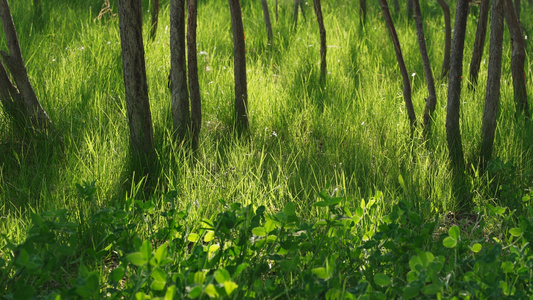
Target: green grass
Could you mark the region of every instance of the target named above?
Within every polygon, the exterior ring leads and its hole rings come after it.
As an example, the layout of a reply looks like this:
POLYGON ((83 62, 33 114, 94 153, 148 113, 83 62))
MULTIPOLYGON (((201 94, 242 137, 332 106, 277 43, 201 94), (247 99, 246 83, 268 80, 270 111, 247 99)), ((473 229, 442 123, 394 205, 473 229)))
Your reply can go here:
MULTIPOLYGON (((494 146, 494 162, 489 172, 479 176, 477 163, 488 59, 488 38, 476 93, 463 84, 461 114, 463 141, 478 224, 471 224, 468 217, 451 218, 448 211, 456 211, 447 159, 445 123, 447 82, 437 79, 437 107, 431 139, 424 141, 419 128, 411 139, 402 93, 401 78, 390 40, 377 3, 369 3, 369 16, 364 27, 359 26, 358 3, 334 0, 322 2, 328 41, 328 71, 326 88, 319 85, 319 36, 311 1, 305 5, 307 21, 300 17, 297 29, 292 27, 292 1, 280 1, 280 19, 275 22, 273 2, 270 7, 274 33, 273 46, 267 46, 260 1, 242 1, 247 54, 250 131, 249 139, 235 139, 232 130, 233 102, 233 49, 229 12, 225 1, 200 2, 198 16, 198 47, 203 119, 199 150, 193 154, 175 144, 171 138, 172 125, 167 77, 170 67, 168 1, 162 1, 157 39, 148 41, 149 3, 145 3, 145 56, 155 140, 161 168, 155 182, 148 184, 127 168, 129 137, 123 86, 118 18, 107 14, 97 21, 102 1, 64 1, 43 2, 43 24, 36 24, 29 1, 11 1, 12 11, 29 75, 40 101, 64 139, 64 147, 14 131, 0 110, 0 226, 2 250, 0 256, 9 262, 16 246, 36 234, 37 228, 56 237, 30 254, 46 257, 56 246, 66 246, 65 255, 57 254, 56 266, 63 271, 38 287, 42 295, 60 291, 64 298, 83 284, 73 279, 95 277, 81 265, 97 272, 103 297, 110 270, 119 264, 133 274, 122 287, 129 298, 137 290, 128 284, 141 283, 149 273, 128 265, 127 254, 141 250, 142 241, 179 247, 168 252, 173 259, 169 273, 192 269, 184 260, 194 261, 188 233, 204 233, 202 220, 220 220, 220 213, 247 215, 264 205, 267 218, 289 208, 299 216, 287 230, 297 232, 306 223, 325 229, 318 220, 329 216, 324 207, 314 206, 322 189, 326 195, 343 198, 341 204, 325 205, 341 216, 353 214, 363 201, 376 201, 363 223, 339 221, 346 232, 317 229, 313 233, 331 233, 323 244, 312 238, 298 240, 298 246, 312 244, 314 257, 299 261, 297 269, 287 268, 265 273, 258 264, 245 276, 270 278, 254 289, 254 281, 238 280, 239 295, 266 297, 305 297, 333 290, 355 294, 363 279, 373 287, 359 295, 376 291, 392 297, 413 281, 406 280, 409 259, 427 251, 442 257, 471 258, 464 268, 448 261, 442 272, 465 274, 478 258, 467 246, 489 239, 483 249, 494 249, 499 242, 510 250, 523 235, 509 235, 508 228, 529 228, 526 221, 533 216, 527 198, 533 185, 533 123, 515 120, 511 74, 509 33, 505 32, 500 111, 494 146), (394 261, 382 266, 368 259, 377 249, 365 244, 369 239, 381 244, 387 239, 405 247, 394 261), (321 268, 337 238, 349 239, 336 254, 355 265, 335 269, 337 284, 327 280, 321 268), (461 225, 463 243, 449 250, 441 245, 450 225, 461 225), (425 229, 436 234, 411 245, 402 239, 415 239, 425 229), (305 288, 306 281, 321 287, 306 294, 287 290, 305 288), (161 236, 164 231, 178 231, 175 241, 161 236), (382 221, 396 209, 402 217, 397 220, 382 221), (374 274, 385 274, 393 280, 389 286, 381 275, 376 286, 374 274), (350 256, 353 249, 364 249, 364 256, 350 256), (379 227, 385 223, 395 228, 390 233, 379 227), (411 212, 422 218, 422 223, 414 222, 411 212), (233 203, 251 208, 247 213, 233 203), (51 222, 40 224, 38 215, 51 222), (400 235, 395 226, 408 229, 400 235), (280 282, 289 273, 293 280, 280 282), (342 272, 355 272, 352 278, 342 272), (503 214, 497 207, 508 207, 503 214)), ((408 71, 412 75, 414 107, 420 123, 427 91, 413 23, 401 15, 395 21, 408 71)), ((422 4, 429 54, 435 76, 440 74, 444 44, 444 25, 439 6, 431 1, 422 4)), ((16 265, 24 278, 15 288, 12 272, 2 263, 1 287, 10 293, 27 285, 39 286, 21 260, 16 265)), ((468 22, 463 76, 467 78, 477 19, 472 13, 468 22)), ((219 264, 206 271, 209 278, 220 267, 235 271, 234 257, 224 252, 219 264)), ((456 282, 440 292, 445 297, 456 296, 467 280, 457 275, 456 282)), ((251 234, 253 228, 267 225, 241 216, 245 223, 231 232, 251 234)), ((271 252, 262 248, 246 259, 272 264, 271 252)), ((207 287, 173 280, 184 297, 186 288, 207 287)), ((533 63, 526 61, 527 89, 533 91, 530 75, 533 63)), ((531 15, 521 14, 528 33, 533 31, 531 15)), ((212 228, 218 241, 236 239, 212 228)), ((517 264, 526 263, 530 257, 511 256, 517 264)), ((286 260, 306 256, 290 250, 286 260)), ((480 277, 482 290, 490 281, 480 277)), ((521 12, 533 9, 525 1, 521 12)), ((2 39, 0 49, 7 49, 2 39)), ((279 231, 278 238, 288 238, 279 231)))

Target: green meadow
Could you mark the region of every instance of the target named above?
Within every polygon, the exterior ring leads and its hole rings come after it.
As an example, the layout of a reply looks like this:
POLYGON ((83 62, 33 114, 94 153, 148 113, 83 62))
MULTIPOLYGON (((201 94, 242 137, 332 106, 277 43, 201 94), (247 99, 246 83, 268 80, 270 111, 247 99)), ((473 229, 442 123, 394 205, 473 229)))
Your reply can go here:
MULTIPOLYGON (((407 18, 404 6, 398 14, 391 8, 411 82, 418 127, 411 135, 402 92, 402 79, 378 2, 369 1, 367 23, 361 26, 358 1, 326 0, 322 4, 327 37, 327 77, 325 85, 320 84, 320 39, 312 1, 305 2, 305 15, 293 26, 293 1, 279 0, 279 20, 275 18, 274 1, 268 1, 274 34, 272 44, 268 44, 260 1, 241 0, 246 42, 250 132, 240 139, 233 132, 233 46, 229 7, 226 1, 198 1, 198 62, 203 116, 199 147, 194 152, 172 139, 171 99, 167 78, 170 69, 169 0, 162 0, 156 39, 149 39, 150 3, 143 3, 145 56, 156 151, 160 167, 151 181, 128 168, 129 139, 116 2, 105 12, 101 0, 77 1, 44 1, 42 19, 37 19, 30 0, 10 3, 30 81, 63 142, 15 130, 4 111, 0 109, 0 294, 7 299, 159 299, 206 298, 341 299, 437 298, 441 299, 533 298, 533 212, 531 194, 533 186, 533 121, 516 118, 510 65, 511 47, 508 29, 504 36, 501 96, 492 160, 486 172, 478 169, 490 36, 486 42, 477 88, 468 89, 468 70, 476 31, 478 7, 472 7, 468 19, 461 100, 461 127, 469 188, 475 208, 466 214, 454 201, 446 140, 447 79, 439 79, 444 53, 444 17, 436 1, 421 1, 428 51, 436 81, 437 105, 430 136, 425 139, 420 125, 427 91, 413 20, 407 18)), ((533 33, 532 2, 522 1, 521 20, 526 32, 533 33)), ((527 36, 526 90, 533 91, 531 76, 533 43, 527 36)), ((8 49, 2 37, 0 49, 8 49)), ((455 4, 451 1, 452 21, 455 4)))

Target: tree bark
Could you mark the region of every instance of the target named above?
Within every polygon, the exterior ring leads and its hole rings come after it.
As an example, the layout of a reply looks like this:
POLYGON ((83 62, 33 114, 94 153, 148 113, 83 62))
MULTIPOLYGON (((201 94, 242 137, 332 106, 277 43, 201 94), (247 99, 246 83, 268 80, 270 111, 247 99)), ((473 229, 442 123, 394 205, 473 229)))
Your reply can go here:
POLYGON ((275 0, 275 13, 276 23, 278 20, 278 16, 279 18, 278 13, 278 0, 275 0))
POLYGON ((248 130, 249 126, 247 112, 247 103, 248 99, 247 88, 246 67, 245 48, 244 31, 241 11, 240 0, 229 0, 229 5, 230 9, 234 44, 234 69, 235 91, 235 123, 238 134, 248 130))
POLYGON ((451 30, 451 22, 450 9, 448 5, 445 0, 436 0, 441 7, 443 11, 445 23, 445 42, 444 55, 442 69, 440 77, 445 79, 448 74, 450 67, 450 63, 451 41, 452 37, 451 30))
POLYGON ((511 68, 513 81, 514 97, 516 108, 516 115, 525 114, 529 119, 530 115, 528 104, 524 69, 526 56, 525 47, 525 41, 521 29, 519 20, 513 8, 512 0, 505 0, 504 2, 506 22, 510 32, 511 38, 512 53, 511 60, 511 68))
POLYGON ((406 68, 397 34, 390 13, 387 1, 385 0, 379 0, 380 5, 383 13, 384 18, 386 22, 390 37, 393 43, 397 60, 399 65, 403 80, 403 94, 410 123, 411 132, 413 132, 416 125, 416 117, 413 106, 411 98, 411 88, 409 76, 406 68))
MULTIPOLYGON (((33 129, 46 130, 50 128, 52 124, 50 119, 41 105, 29 80, 26 68, 22 56, 19 42, 14 23, 11 14, 9 4, 7 0, 0 0, 0 19, 2 23, 9 53, 2 50, 0 52, 7 68, 10 72, 14 80, 20 96, 10 99, 13 101, 24 101, 21 105, 16 105, 17 109, 25 108, 24 114, 25 118, 24 123, 28 120, 33 129)), ((14 92, 13 86, 8 77, 9 82, 5 80, 6 71, 2 64, 2 69, 3 85, 7 90, 1 93, 5 95, 9 94, 13 96, 18 94, 14 92)), ((19 115, 13 115, 14 118, 21 116, 19 115)))
POLYGON ((293 20, 295 29, 297 27, 298 19, 298 12, 299 2, 302 0, 294 0, 294 7, 293 20))
POLYGON ((503 28, 503 17, 504 4, 503 2, 508 0, 493 0, 493 6, 491 16, 491 25, 490 44, 488 77, 487 81, 484 110, 482 121, 481 146, 481 170, 485 170, 486 167, 491 158, 495 133, 500 95, 500 84, 502 60, 503 28))
POLYGON ((366 4, 366 0, 361 0, 359 1, 360 5, 360 22, 361 24, 365 24, 366 22, 367 9, 366 4))
POLYGON ((327 51, 326 36, 326 32, 323 19, 320 0, 313 0, 315 12, 317 17, 318 26, 319 28, 321 45, 320 50, 321 65, 321 69, 320 82, 325 85, 326 81, 327 67, 326 58, 327 51))
POLYGON ((170 45, 171 59, 170 82, 172 104, 171 108, 173 119, 174 138, 179 142, 184 141, 190 126, 189 99, 187 85, 187 72, 186 59, 185 36, 185 0, 171 0, 170 5, 170 45))
POLYGON ((461 82, 463 62, 463 56, 466 28, 469 6, 468 0, 458 0, 456 8, 454 32, 450 62, 450 68, 448 84, 448 95, 447 104, 446 127, 447 143, 453 180, 452 185, 452 189, 460 207, 466 207, 467 210, 471 208, 471 198, 466 188, 464 155, 463 154, 460 127, 460 110, 461 82))
POLYGON ((477 85, 477 81, 480 67, 481 59, 483 54, 484 46, 486 35, 488 18, 490 7, 490 0, 481 1, 479 12, 479 17, 477 27, 476 34, 470 67, 469 78, 470 76, 470 82, 473 87, 477 85))
POLYGON ((270 16, 268 8, 268 5, 266 0, 261 0, 264 18, 267 34, 268 43, 271 44, 272 42, 273 35, 272 31, 272 27, 271 23, 270 16))
POLYGON ((413 15, 413 0, 407 0, 407 7, 406 5, 407 17, 409 21, 410 19, 413 15))
POLYGON ((201 128, 202 121, 201 102, 201 98, 199 85, 196 41, 197 31, 197 0, 188 0, 188 15, 187 38, 188 73, 191 108, 191 114, 192 144, 194 150, 198 148, 199 135, 201 128))
POLYGON ((128 116, 130 131, 130 145, 135 158, 138 159, 145 171, 148 171, 156 158, 154 146, 153 133, 146 76, 142 31, 142 7, 141 0, 118 0, 118 5, 119 23, 122 53, 123 71, 128 116))
POLYGON ((159 0, 152 0, 151 17, 151 30, 150 37, 152 40, 155 39, 156 34, 158 25, 159 7, 159 0))
POLYGON ((521 6, 521 0, 515 0, 514 2, 514 6, 518 20, 520 20, 521 6))
POLYGON ((306 21, 306 18, 304 6, 304 1, 300 0, 299 0, 299 4, 300 8, 304 21, 306 21))
POLYGON ((431 68, 430 61, 428 56, 424 33, 423 22, 419 1, 420 0, 413 0, 414 12, 414 16, 415 24, 417 32, 417 38, 422 59, 423 63, 426 82, 428 90, 428 97, 426 101, 423 118, 423 125, 425 136, 430 132, 432 116, 435 110, 436 106, 436 96, 435 85, 433 75, 431 68))

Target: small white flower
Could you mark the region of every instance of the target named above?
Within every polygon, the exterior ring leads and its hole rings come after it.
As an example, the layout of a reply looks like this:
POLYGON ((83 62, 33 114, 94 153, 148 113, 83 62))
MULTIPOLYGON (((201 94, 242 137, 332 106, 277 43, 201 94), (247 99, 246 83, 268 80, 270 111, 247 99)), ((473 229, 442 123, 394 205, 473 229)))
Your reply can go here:
POLYGON ((416 73, 412 73, 411 77, 412 75, 412 77, 416 76, 416 73))

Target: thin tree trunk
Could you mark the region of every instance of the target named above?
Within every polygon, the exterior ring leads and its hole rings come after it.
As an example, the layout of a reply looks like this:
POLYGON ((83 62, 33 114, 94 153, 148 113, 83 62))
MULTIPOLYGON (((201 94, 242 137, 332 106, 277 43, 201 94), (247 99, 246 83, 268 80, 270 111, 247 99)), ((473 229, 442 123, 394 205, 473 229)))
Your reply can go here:
POLYGON ((403 80, 403 94, 410 123, 411 132, 413 132, 416 125, 416 117, 413 106, 411 98, 411 88, 409 76, 406 68, 397 34, 390 13, 387 1, 385 0, 379 0, 380 5, 383 13, 384 18, 386 22, 390 37, 393 43, 396 55, 397 61, 399 65, 403 80))
POLYGON ((482 122, 481 145, 481 170, 485 169, 492 155, 493 145, 497 119, 500 95, 500 84, 502 60, 503 28, 503 17, 504 4, 503 2, 508 0, 493 0, 493 6, 491 16, 491 24, 489 62, 488 76, 486 89, 485 102, 482 122))
POLYGON ((393 0, 393 3, 396 16, 398 16, 399 12, 400 12, 400 8, 398 0, 393 0))
POLYGON ((451 41, 452 37, 451 30, 451 22, 450 9, 448 5, 445 0, 436 0, 441 7, 443 11, 445 23, 445 43, 443 63, 442 69, 440 77, 442 78, 446 78, 448 74, 450 67, 450 63, 451 41))
POLYGON ((360 5, 360 22, 361 24, 365 24, 366 22, 367 6, 366 8, 366 0, 361 0, 359 1, 360 5))
POLYGON ((471 84, 473 87, 477 85, 478 76, 482 57, 483 53, 486 35, 488 18, 490 7, 490 0, 485 0, 481 2, 479 13, 479 17, 477 27, 476 34, 470 67, 469 75, 471 84))
POLYGON ((514 97, 516 108, 516 115, 525 114, 529 119, 530 115, 528 104, 524 69, 526 56, 525 47, 525 41, 521 30, 519 21, 512 4, 511 0, 504 0, 505 10, 505 19, 510 32, 511 38, 512 53, 511 60, 511 68, 513 80, 514 97))
POLYGON ((275 0, 275 14, 276 22, 277 22, 279 18, 277 17, 279 17, 278 14, 278 0, 275 0))
POLYGON ((188 0, 188 15, 187 38, 188 73, 191 108, 191 117, 192 143, 193 149, 197 149, 198 145, 199 135, 201 128, 202 121, 201 102, 201 98, 199 85, 196 41, 197 29, 197 0, 188 0))
POLYGON ((234 46, 234 63, 235 97, 235 114, 236 128, 238 133, 245 131, 247 131, 249 126, 247 112, 247 103, 248 99, 247 88, 246 67, 245 48, 244 31, 241 11, 240 0, 229 0, 229 4, 231 16, 233 36, 234 46))
POLYGON ((299 0, 299 4, 300 8, 304 21, 306 21, 306 18, 304 6, 304 1, 300 0, 299 0))
POLYGON ((414 10, 414 16, 415 24, 417 32, 417 38, 422 59, 424 67, 424 71, 428 90, 428 97, 426 101, 423 118, 423 126, 425 135, 427 135, 430 131, 432 115, 435 110, 436 104, 436 96, 435 85, 433 75, 431 68, 430 62, 427 51, 424 34, 423 21, 420 7, 419 0, 413 0, 414 10))
POLYGON ((413 0, 407 0, 407 4, 406 8, 407 12, 407 17, 409 21, 410 19, 413 15, 413 0))
POLYGON ((142 9, 141 0, 118 0, 118 5, 119 23, 122 53, 123 71, 128 116, 130 131, 130 145, 135 158, 138 159, 145 171, 149 171, 156 157, 154 146, 152 123, 150 109, 146 76, 142 31, 142 9))
POLYGON ((272 27, 269 12, 268 5, 266 0, 261 0, 264 18, 266 28, 267 32, 267 38, 270 45, 272 42, 273 35, 272 31, 272 27))
POLYGON ((468 0, 458 0, 456 8, 454 32, 450 62, 450 69, 448 83, 448 93, 447 106, 446 125, 447 143, 453 180, 452 184, 452 188, 454 195, 458 201, 459 207, 469 210, 471 207, 471 198, 466 187, 465 171, 465 167, 460 128, 460 110, 461 82, 466 28, 469 6, 468 0))
MULTIPOLYGON (((22 56, 19 42, 14 23, 11 14, 9 4, 7 0, 0 0, 0 19, 2 23, 9 53, 4 51, 0 51, 7 69, 9 70, 16 85, 23 101, 24 105, 16 105, 20 108, 25 107, 24 115, 34 129, 45 130, 50 128, 52 124, 50 119, 41 105, 29 80, 26 68, 22 56)), ((4 77, 4 84, 7 88, 10 94, 14 91, 5 80, 4 77)), ((19 97, 17 97, 12 101, 18 101, 19 97)), ((2 65, 3 73, 5 73, 5 69, 2 65)), ((13 117, 18 117, 14 115, 13 117)))
POLYGON ((171 0, 170 5, 170 44, 171 60, 170 83, 172 104, 171 108, 173 119, 174 138, 179 142, 184 141, 190 126, 189 99, 187 85, 187 72, 186 59, 185 36, 185 0, 171 0))
POLYGON ((326 36, 326 32, 324 24, 320 0, 313 0, 315 13, 316 13, 320 36, 321 45, 320 49, 321 65, 321 69, 320 82, 325 85, 326 82, 327 67, 326 58, 327 51, 326 36))
POLYGON ((155 39, 156 34, 158 25, 159 7, 159 0, 152 0, 151 17, 151 30, 150 37, 152 40, 155 39))
POLYGON ((294 0, 294 7, 293 20, 295 29, 297 27, 298 19, 298 12, 299 2, 302 0, 294 0))
POLYGON ((11 119, 13 124, 17 131, 23 130, 26 124, 27 118, 25 114, 26 110, 22 96, 19 92, 17 88, 13 85, 5 68, 2 62, 0 60, 0 101, 5 111, 11 119))

